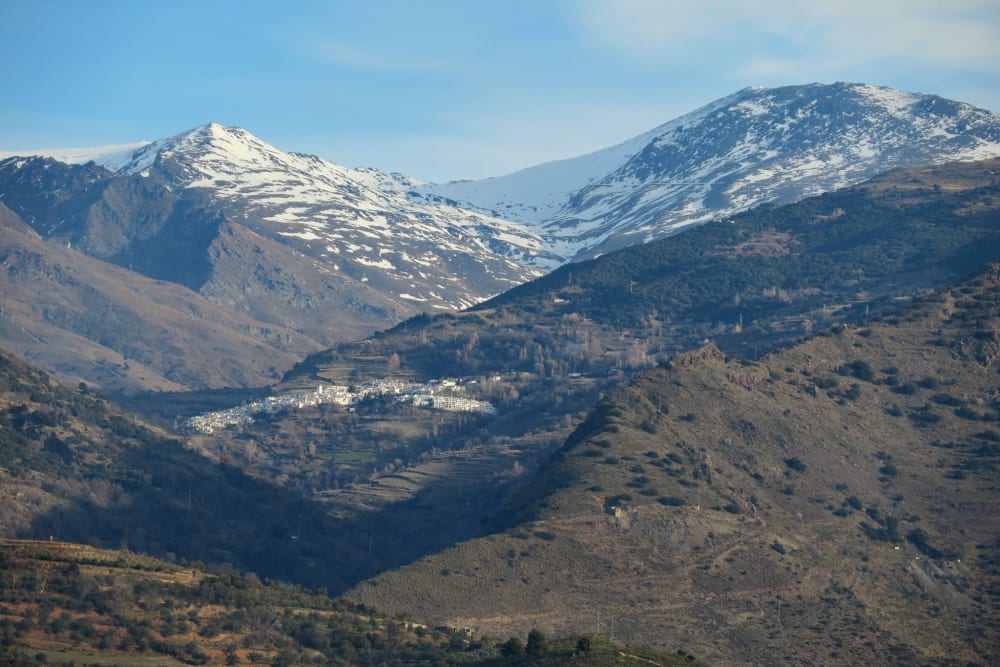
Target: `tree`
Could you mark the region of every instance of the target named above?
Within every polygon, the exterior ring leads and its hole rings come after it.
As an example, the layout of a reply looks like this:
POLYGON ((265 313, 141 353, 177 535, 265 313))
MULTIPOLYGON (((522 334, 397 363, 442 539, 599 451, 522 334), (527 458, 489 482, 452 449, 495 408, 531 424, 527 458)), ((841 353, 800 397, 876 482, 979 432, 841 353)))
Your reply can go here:
POLYGON ((500 646, 501 655, 505 657, 511 657, 518 656, 524 653, 524 646, 520 640, 515 637, 511 637, 500 646))
POLYGON ((527 636, 526 651, 529 655, 538 655, 544 653, 546 649, 546 642, 544 634, 539 629, 532 629, 527 636))
POLYGON ((592 645, 591 641, 589 637, 584 636, 579 638, 576 645, 576 652, 579 654, 588 653, 591 651, 592 645))

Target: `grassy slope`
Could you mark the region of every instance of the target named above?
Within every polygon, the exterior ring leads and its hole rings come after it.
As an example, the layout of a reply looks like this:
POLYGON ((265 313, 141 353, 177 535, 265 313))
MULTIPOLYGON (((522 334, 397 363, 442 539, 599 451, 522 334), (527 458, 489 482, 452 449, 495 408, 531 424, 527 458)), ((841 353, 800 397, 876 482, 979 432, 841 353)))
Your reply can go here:
POLYGON ((502 659, 496 642, 480 640, 466 632, 388 617, 360 605, 272 583, 262 584, 256 577, 233 572, 209 574, 197 568, 181 567, 125 551, 105 551, 77 544, 0 540, 0 664, 26 664, 43 657, 46 663, 121 665, 240 664, 455 664, 478 665, 509 664, 536 665, 702 665, 686 657, 612 644, 600 636, 588 637, 589 651, 578 653, 578 636, 549 642, 544 652, 502 659))
POLYGON ((990 664, 998 660, 1000 574, 996 557, 1000 397, 996 392, 1000 355, 1000 274, 996 269, 978 280, 924 300, 903 315, 859 328, 842 328, 754 363, 726 357, 712 346, 676 356, 669 365, 646 373, 602 402, 566 446, 510 504, 500 520, 511 527, 505 532, 474 540, 359 586, 351 594, 366 602, 497 633, 533 626, 565 632, 599 627, 629 641, 688 647, 722 664, 990 664))

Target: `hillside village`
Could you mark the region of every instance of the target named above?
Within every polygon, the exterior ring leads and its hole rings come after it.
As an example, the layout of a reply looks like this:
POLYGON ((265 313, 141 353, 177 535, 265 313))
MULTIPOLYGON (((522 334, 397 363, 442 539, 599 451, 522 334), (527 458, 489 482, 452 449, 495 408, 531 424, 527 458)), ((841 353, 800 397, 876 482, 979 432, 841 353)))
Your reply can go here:
POLYGON ((233 425, 252 423, 255 415, 274 413, 333 403, 353 409, 354 404, 369 398, 387 399, 401 403, 411 403, 417 407, 439 410, 485 414, 496 414, 496 409, 491 403, 454 395, 464 390, 462 380, 446 378, 425 383, 417 383, 388 379, 380 379, 367 384, 350 386, 320 384, 311 392, 293 392, 266 398, 223 410, 205 413, 185 420, 180 426, 182 432, 190 434, 209 434, 233 425))

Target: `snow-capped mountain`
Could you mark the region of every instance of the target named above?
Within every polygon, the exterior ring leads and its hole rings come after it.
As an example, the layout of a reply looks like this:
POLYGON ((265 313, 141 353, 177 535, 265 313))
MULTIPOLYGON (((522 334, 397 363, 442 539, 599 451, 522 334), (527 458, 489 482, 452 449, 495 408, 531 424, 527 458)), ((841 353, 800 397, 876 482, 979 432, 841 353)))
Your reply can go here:
POLYGON ((786 202, 857 183, 894 168, 1000 156, 1000 115, 932 95, 902 92, 872 85, 839 83, 830 85, 813 84, 772 89, 746 88, 616 146, 579 157, 536 166, 498 178, 421 186, 420 192, 441 196, 524 224, 542 237, 548 251, 567 261, 666 236, 688 225, 723 217, 765 202, 786 202))
POLYGON ((399 175, 368 169, 349 169, 310 155, 285 153, 243 130, 211 123, 185 133, 149 144, 123 157, 120 153, 95 160, 121 174, 148 176, 151 170, 160 170, 174 183, 201 194, 228 217, 360 281, 377 283, 396 297, 432 308, 465 307, 538 274, 523 265, 544 252, 540 239, 523 226, 442 202, 413 200, 405 194, 418 184, 399 175))
MULTIPOLYGON (((434 185, 371 169, 348 169, 314 156, 283 152, 242 129, 210 124, 158 141, 96 149, 44 151, 49 157, 0 156, 0 202, 44 240, 157 280, 180 284, 230 312, 237 327, 286 355, 365 336, 420 312, 469 306, 563 263, 671 234, 686 226, 726 216, 764 202, 785 202, 856 183, 894 168, 1000 156, 1000 115, 938 97, 858 84, 840 84, 742 90, 613 147, 575 158, 543 164, 498 178, 434 185)), ((70 326, 74 334, 89 337, 100 328, 65 317, 65 309, 51 308, 41 314, 47 326, 70 326)), ((162 367, 163 378, 174 381, 171 369, 162 367)))
POLYGON ((163 140, 100 150, 71 149, 49 152, 54 157, 11 157, 0 162, 0 192, 4 202, 45 238, 61 241, 85 253, 156 278, 180 283, 219 303, 281 326, 293 326, 324 343, 363 336, 418 312, 467 307, 540 274, 530 262, 546 255, 539 237, 526 227, 437 199, 407 195, 417 184, 399 175, 371 169, 347 169, 314 156, 282 152, 244 130, 211 123, 163 140))

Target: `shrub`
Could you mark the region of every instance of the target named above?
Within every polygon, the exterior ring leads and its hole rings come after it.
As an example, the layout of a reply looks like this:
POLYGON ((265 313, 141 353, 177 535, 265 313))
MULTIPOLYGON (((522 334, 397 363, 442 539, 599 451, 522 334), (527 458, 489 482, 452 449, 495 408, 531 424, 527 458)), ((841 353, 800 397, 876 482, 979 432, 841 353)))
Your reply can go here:
POLYGON ((936 404, 951 406, 960 406, 962 403, 961 399, 948 394, 936 394, 929 399, 936 404))
POLYGON ((972 421, 976 421, 980 419, 981 415, 975 411, 970 409, 966 407, 959 407, 953 411, 955 415, 960 418, 972 421))
POLYGON ((917 528, 906 534, 906 539, 910 542, 920 551, 930 558, 937 559, 944 557, 948 555, 931 545, 929 541, 929 537, 925 531, 919 528, 917 528))
POLYGON ((849 364, 844 365, 838 368, 837 372, 843 375, 849 375, 861 380, 868 382, 874 382, 875 378, 875 373, 871 366, 866 362, 862 360, 857 360, 849 364))
POLYGON ((837 379, 832 377, 819 377, 814 380, 815 386, 819 388, 824 390, 831 389, 837 387, 839 383, 837 379))
POLYGON ((910 414, 910 419, 918 426, 923 426, 938 423, 941 419, 940 415, 936 414, 928 409, 920 409, 910 414))
POLYGON ((888 477, 892 477, 898 475, 898 469, 895 465, 891 463, 887 463, 879 468, 879 472, 884 475, 888 477))
POLYGON ((806 464, 802 462, 799 458, 795 457, 790 457, 783 460, 787 467, 793 470, 798 472, 802 472, 806 470, 806 464))
POLYGON ((845 399, 853 401, 860 397, 861 393, 860 387, 857 383, 852 383, 849 388, 849 389, 844 392, 843 396, 845 399))

